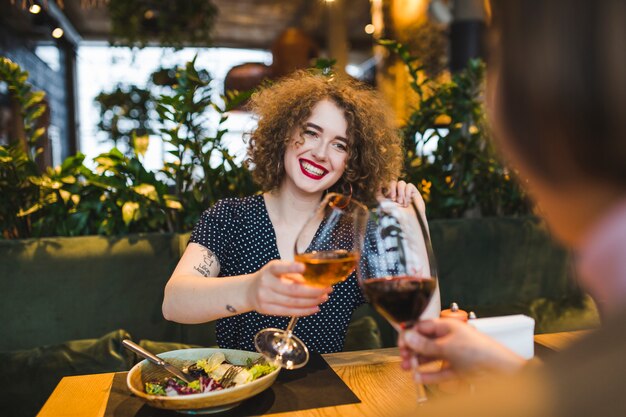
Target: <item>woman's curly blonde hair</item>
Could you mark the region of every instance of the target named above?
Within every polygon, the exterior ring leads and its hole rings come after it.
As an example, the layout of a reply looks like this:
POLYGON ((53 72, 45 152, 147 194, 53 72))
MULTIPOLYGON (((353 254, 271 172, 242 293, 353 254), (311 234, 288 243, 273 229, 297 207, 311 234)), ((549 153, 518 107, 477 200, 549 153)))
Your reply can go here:
POLYGON ((347 122, 348 158, 343 176, 331 189, 336 191, 351 187, 354 197, 362 201, 372 201, 380 188, 399 177, 402 165, 402 143, 387 105, 377 93, 366 85, 347 77, 329 76, 309 71, 298 71, 288 77, 262 89, 253 95, 249 105, 251 110, 258 118, 258 125, 250 135, 247 161, 254 179, 265 192, 276 189, 284 178, 284 153, 295 133, 311 115, 312 108, 321 100, 328 99, 344 110, 347 122))

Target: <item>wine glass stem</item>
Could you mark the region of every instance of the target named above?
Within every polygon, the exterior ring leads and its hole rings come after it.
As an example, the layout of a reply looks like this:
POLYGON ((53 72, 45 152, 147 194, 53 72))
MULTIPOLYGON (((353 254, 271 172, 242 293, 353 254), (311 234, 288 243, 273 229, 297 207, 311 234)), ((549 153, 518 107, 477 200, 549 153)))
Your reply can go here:
POLYGON ((418 361, 417 356, 411 356, 411 365, 413 376, 415 383, 416 387, 417 401, 419 405, 424 404, 428 399, 425 388, 422 382, 421 375, 419 371, 419 365, 418 361))
POLYGON ((288 325, 275 348, 278 354, 277 358, 282 358, 283 355, 291 349, 290 341, 292 337, 294 328, 299 317, 292 317, 288 325))
POLYGON ((285 331, 287 339, 288 338, 290 338, 292 336, 293 330, 298 320, 298 317, 292 317, 285 331))

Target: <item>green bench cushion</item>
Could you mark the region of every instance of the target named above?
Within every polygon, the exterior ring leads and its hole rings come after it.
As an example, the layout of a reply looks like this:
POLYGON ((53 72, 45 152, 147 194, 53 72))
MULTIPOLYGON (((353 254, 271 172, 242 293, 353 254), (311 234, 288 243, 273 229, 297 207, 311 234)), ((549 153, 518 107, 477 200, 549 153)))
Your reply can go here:
POLYGON ((98 339, 93 339, 69 341, 61 344, 44 346, 32 349, 7 352, 0 352, 0 362, 2 366, 0 374, 3 382, 3 387, 0 391, 0 408, 3 416, 22 417, 32 417, 38 412, 61 379, 66 376, 129 370, 134 360, 134 355, 122 346, 121 341, 125 338, 131 338, 125 330, 115 330, 98 339))
POLYGON ((150 234, 146 235, 132 235, 120 238, 100 236, 46 238, 9 241, 0 241, 0 277, 5 299, 0 305, 0 317, 4 317, 0 351, 25 349, 79 339, 95 338, 115 329, 124 328, 138 338, 148 338, 160 340, 181 340, 181 326, 164 320, 161 310, 164 287, 179 258, 178 234, 150 234))
POLYGON ((493 218, 438 220, 430 222, 430 228, 434 250, 438 263, 443 308, 455 302, 465 309, 475 311, 479 317, 513 314, 527 314, 536 320, 536 332, 572 330, 597 326, 599 319, 594 305, 576 283, 571 255, 552 240, 544 227, 535 217, 518 218, 493 218))

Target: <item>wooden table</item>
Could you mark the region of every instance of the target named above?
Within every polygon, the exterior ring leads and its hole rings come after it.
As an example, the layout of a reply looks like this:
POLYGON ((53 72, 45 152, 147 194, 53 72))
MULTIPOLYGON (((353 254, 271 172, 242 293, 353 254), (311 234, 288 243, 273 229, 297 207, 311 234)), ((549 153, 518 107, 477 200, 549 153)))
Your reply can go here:
MULTIPOLYGON (((363 416, 395 415, 394 411, 405 411, 416 404, 416 393, 410 373, 401 370, 398 363, 400 359, 397 347, 383 349, 327 354, 323 355, 324 359, 360 399, 362 403, 306 410, 281 414, 292 417, 363 416)), ((114 373, 88 375, 67 377, 62 379, 38 415, 38 417, 103 417, 113 379, 114 373)), ((536 342, 553 350, 561 350, 585 332, 568 332, 534 336, 536 342)), ((269 414, 274 417, 280 414, 269 414)))

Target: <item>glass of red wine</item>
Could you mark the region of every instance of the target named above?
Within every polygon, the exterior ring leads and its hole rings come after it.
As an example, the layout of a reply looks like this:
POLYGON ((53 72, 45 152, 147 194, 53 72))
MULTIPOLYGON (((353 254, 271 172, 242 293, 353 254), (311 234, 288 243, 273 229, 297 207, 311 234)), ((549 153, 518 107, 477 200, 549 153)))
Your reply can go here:
MULTIPOLYGON (((437 287, 437 275, 435 261, 426 223, 414 200, 410 206, 405 208, 389 200, 381 200, 375 208, 371 209, 360 260, 357 269, 359 282, 365 295, 374 308, 400 332, 411 327, 417 322, 428 305, 437 287)), ((418 402, 422 403, 428 400, 417 369, 416 357, 413 361, 413 370, 417 386, 418 402)))
MULTIPOLYGON (((350 197, 334 193, 328 193, 299 233, 296 239, 294 250, 294 260, 305 265, 303 276, 307 284, 315 286, 326 287, 336 284, 344 280, 354 272, 359 258, 368 217, 368 208, 350 197)), ((292 317, 286 330, 271 328, 261 330, 255 337, 255 348, 272 362, 287 369, 297 369, 308 363, 309 353, 304 342, 293 333, 298 317, 292 317)))

